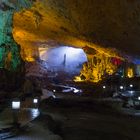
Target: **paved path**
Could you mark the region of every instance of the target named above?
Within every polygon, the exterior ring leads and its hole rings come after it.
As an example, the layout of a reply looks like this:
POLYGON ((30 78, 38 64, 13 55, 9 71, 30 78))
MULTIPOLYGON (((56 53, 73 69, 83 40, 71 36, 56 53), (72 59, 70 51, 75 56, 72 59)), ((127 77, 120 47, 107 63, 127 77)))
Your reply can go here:
MULTIPOLYGON (((18 121, 21 125, 21 126, 25 125, 31 121, 32 120, 36 118, 39 114, 39 110, 34 108, 22 108, 21 110, 20 108, 20 112, 19 110, 17 114, 18 116, 18 121)), ((0 115, 0 129, 11 127, 12 127, 13 119, 13 111, 9 108, 5 109, 0 115)))
MULTIPOLYGON (((38 124, 30 122, 33 120, 37 117, 38 117, 40 113, 38 109, 37 109, 35 104, 33 103, 33 99, 31 98, 26 98, 26 100, 25 101, 21 101, 21 107, 17 114, 18 118, 18 122, 19 122, 21 126, 27 126, 27 128, 23 131, 19 131, 18 136, 16 133, 16 135, 14 134, 12 138, 8 138, 6 137, 7 140, 47 140, 62 140, 62 138, 58 135, 53 134, 48 128, 43 128, 42 124, 38 124)), ((9 128, 11 129, 13 127, 12 122, 13 124, 13 111, 10 107, 8 108, 7 108, 3 111, 0 114, 0 130, 1 132, 6 129, 9 128)), ((4 139, 6 133, 10 133, 9 130, 8 132, 0 133, 0 139, 4 139), (4 134, 4 138, 3 136, 4 134)), ((46 94, 45 93, 41 99, 42 100, 48 98, 48 95, 46 94)))
MULTIPOLYGON (((36 107, 35 109, 35 105, 33 103, 31 98, 27 99, 25 101, 21 101, 21 107, 19 111, 17 112, 18 120, 21 125, 25 125, 26 124, 37 117, 39 115, 39 111, 36 107)), ((0 129, 4 128, 9 127, 13 124, 11 124, 13 121, 13 110, 10 108, 6 108, 5 110, 0 113, 0 129)))

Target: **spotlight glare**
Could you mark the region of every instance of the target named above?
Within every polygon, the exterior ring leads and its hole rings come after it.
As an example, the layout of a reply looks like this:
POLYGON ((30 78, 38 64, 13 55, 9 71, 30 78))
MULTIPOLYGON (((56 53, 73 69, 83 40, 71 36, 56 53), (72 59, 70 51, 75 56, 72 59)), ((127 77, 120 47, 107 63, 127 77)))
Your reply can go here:
POLYGON ((34 98, 36 99, 33 99, 33 103, 36 103, 34 104, 38 103, 38 99, 34 98))
POLYGON ((12 109, 19 109, 20 107, 20 101, 13 101, 12 104, 12 109))
POLYGON ((130 87, 133 87, 132 83, 131 85, 130 83, 130 87))
POLYGON ((124 89, 124 87, 122 86, 120 86, 120 89, 124 89))

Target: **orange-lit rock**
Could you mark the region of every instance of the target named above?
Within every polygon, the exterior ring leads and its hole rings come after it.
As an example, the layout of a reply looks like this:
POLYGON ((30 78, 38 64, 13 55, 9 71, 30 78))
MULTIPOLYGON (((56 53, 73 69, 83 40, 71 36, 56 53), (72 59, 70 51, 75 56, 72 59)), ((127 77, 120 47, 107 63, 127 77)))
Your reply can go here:
POLYGON ((22 49, 22 50, 21 54, 27 56, 29 52, 30 53, 36 53, 32 55, 34 56, 38 52, 35 52, 37 47, 38 47, 37 42, 45 42, 47 46, 50 43, 47 43, 50 39, 63 44, 70 45, 68 46, 83 47, 88 46, 95 49, 96 50, 101 53, 105 53, 106 55, 113 56, 117 56, 117 53, 116 53, 110 48, 105 49, 103 45, 98 45, 94 42, 97 42, 95 37, 94 39, 94 34, 96 34, 96 29, 94 33, 93 31, 93 37, 91 33, 93 29, 93 28, 97 28, 96 22, 99 23, 98 19, 94 19, 94 15, 96 11, 93 10, 91 5, 89 4, 95 4, 91 1, 84 2, 86 3, 82 5, 82 1, 77 1, 77 3, 74 3, 74 1, 64 1, 64 3, 61 3, 61 1, 53 1, 46 0, 44 3, 38 2, 35 3, 33 7, 29 10, 24 11, 16 13, 15 12, 14 19, 14 28, 13 32, 15 40, 21 45, 22 49), (24 50, 28 50, 29 51, 24 51, 24 50))
MULTIPOLYGON (((14 28, 13 30, 14 38, 21 46, 21 54, 23 59, 28 61, 32 61, 39 55, 38 48, 43 46, 48 47, 57 46, 58 44, 62 44, 70 46, 79 47, 83 48, 87 46, 95 50, 97 58, 103 55, 102 59, 107 60, 112 57, 116 57, 121 58, 117 50, 122 51, 129 54, 138 54, 140 41, 139 37, 140 33, 140 5, 140 1, 136 0, 131 1, 127 0, 70 0, 37 0, 31 9, 15 13, 13 21, 14 23, 14 28)), ((101 70, 100 66, 96 66, 95 70, 91 72, 94 76, 94 79, 101 79, 102 75, 102 71, 104 68, 101 70), (99 74, 98 78, 96 77, 97 73, 99 74)), ((102 61, 102 67, 105 65, 106 72, 108 72, 108 74, 112 74, 117 68, 110 64, 106 64, 102 61)), ((94 55, 87 53, 88 59, 90 56, 92 60, 94 55)))
POLYGON ((25 43, 22 41, 32 42, 27 45, 31 46, 35 46, 31 44, 38 41, 45 41, 49 38, 65 44, 78 46, 83 47, 87 42, 94 43, 91 46, 97 45, 102 47, 114 47, 119 49, 127 53, 131 53, 138 54, 140 41, 139 39, 140 29, 139 23, 140 15, 140 1, 136 0, 133 0, 133 2, 126 0, 105 0, 107 1, 101 0, 69 0, 58 0, 60 1, 52 0, 38 0, 34 5, 29 11, 25 11, 15 14, 14 21, 14 32, 24 31, 25 35, 17 39, 16 33, 14 34, 15 38, 21 45, 25 43), (130 49, 133 47, 135 49, 130 49))
POLYGON ((134 72, 133 68, 129 67, 127 70, 127 77, 131 78, 134 77, 134 72))

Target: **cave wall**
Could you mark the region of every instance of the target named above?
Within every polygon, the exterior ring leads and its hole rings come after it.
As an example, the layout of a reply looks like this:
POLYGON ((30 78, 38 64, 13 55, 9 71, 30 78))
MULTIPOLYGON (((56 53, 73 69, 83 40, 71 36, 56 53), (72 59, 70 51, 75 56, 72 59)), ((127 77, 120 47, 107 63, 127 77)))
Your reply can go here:
MULTIPOLYGON (((104 71, 109 71, 106 69, 110 69, 111 73, 115 72, 117 68, 110 63, 110 58, 115 57, 119 59, 123 59, 123 57, 127 57, 124 59, 128 59, 127 55, 139 56, 139 39, 140 29, 139 25, 140 9, 140 2, 136 0, 131 1, 129 0, 85 0, 58 0, 60 1, 52 0, 44 0, 40 1, 36 1, 31 9, 25 11, 14 13, 14 28, 13 32, 14 38, 21 46, 21 54, 23 59, 29 61, 34 60, 34 56, 38 55, 38 47, 56 47, 60 44, 64 44, 70 46, 79 47, 83 48, 88 47, 88 50, 91 54, 92 59, 96 51, 96 57, 101 60, 102 63, 98 65, 94 68, 95 64, 92 64, 92 69, 89 75, 87 79, 94 77, 93 79, 101 79, 103 75, 104 71), (95 51, 91 51, 90 48, 94 49, 95 51), (100 75, 98 78, 94 75, 100 75), (103 61, 109 62, 107 63, 103 61)), ((89 58, 87 69, 92 61, 89 58)), ((86 52, 88 58, 90 53, 86 52)))
POLYGON ((25 0, 19 0, 21 1, 15 0, 1 0, 0 3, 0 72, 1 76, 0 81, 0 89, 5 90, 10 90, 8 91, 14 90, 20 86, 21 86, 22 81, 24 72, 24 64, 21 58, 20 53, 20 45, 14 40, 12 32, 13 26, 13 17, 14 13, 18 11, 24 9, 22 8, 27 8, 31 7, 31 1, 25 0), (9 80, 10 78, 10 82, 9 80))
POLYGON ((116 48, 124 53, 127 53, 131 55, 139 55, 139 46, 140 40, 139 42, 140 26, 140 1, 136 0, 130 1, 132 0, 70 0, 58 0, 60 1, 52 0, 38 0, 30 10, 24 12, 16 13, 14 17, 14 36, 15 40, 23 46, 29 47, 37 46, 36 42, 43 42, 49 45, 49 40, 53 39, 59 42, 70 46, 83 47, 87 45, 101 52, 107 53, 107 55, 117 55, 114 50, 110 52, 111 48, 116 48), (103 49, 107 47, 109 49, 103 49))
POLYGON ((7 0, 5 0, 0 2, 0 36, 0 68, 4 68, 10 70, 15 70, 20 64, 21 59, 20 54, 20 47, 14 39, 13 36, 12 32, 13 26, 13 16, 15 12, 24 9, 22 8, 27 8, 31 7, 31 1, 26 0, 22 0, 18 1, 18 0, 13 1, 7 0))
POLYGON ((1 56, 1 62, 10 61, 15 67, 15 58, 18 62, 20 56, 19 53, 19 48, 17 44, 21 45, 21 51, 20 53, 23 59, 29 61, 33 61, 38 54, 38 47, 44 46, 49 47, 60 44, 64 44, 70 46, 79 47, 83 48, 87 46, 94 49, 97 52, 98 56, 105 56, 105 58, 112 57, 116 57, 122 59, 123 53, 133 55, 139 55, 139 39, 140 29, 139 24, 140 14, 140 2, 136 0, 97 0, 58 0, 60 1, 52 0, 36 0, 32 6, 32 1, 26 0, 5 0, 0 2, 1 18, 1 33, 0 37, 1 43, 1 54, 6 54, 1 56), (13 18, 13 25, 14 27, 12 31, 12 27, 12 16, 13 18), (25 9, 21 11, 22 8, 31 8, 27 10, 25 9), (12 37, 11 30, 13 34, 14 40, 12 37), (5 43, 7 45, 2 45, 5 43))

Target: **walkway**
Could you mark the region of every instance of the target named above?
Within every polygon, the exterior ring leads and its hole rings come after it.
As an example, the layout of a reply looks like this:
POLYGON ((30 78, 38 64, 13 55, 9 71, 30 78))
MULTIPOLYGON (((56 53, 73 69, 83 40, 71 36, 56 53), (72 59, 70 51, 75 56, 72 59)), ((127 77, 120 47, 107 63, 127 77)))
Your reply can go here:
MULTIPOLYGON (((21 106, 20 110, 17 113, 18 123, 19 123, 21 128, 26 125, 33 120, 40 114, 38 109, 37 109, 33 103, 31 98, 28 99, 24 101, 21 101, 21 106)), ((0 139, 2 139, 13 136, 14 135, 16 134, 14 132, 13 134, 13 129, 15 132, 15 129, 13 125, 13 121, 14 119, 13 115, 14 115, 12 108, 6 108, 5 110, 0 113, 0 139)))

